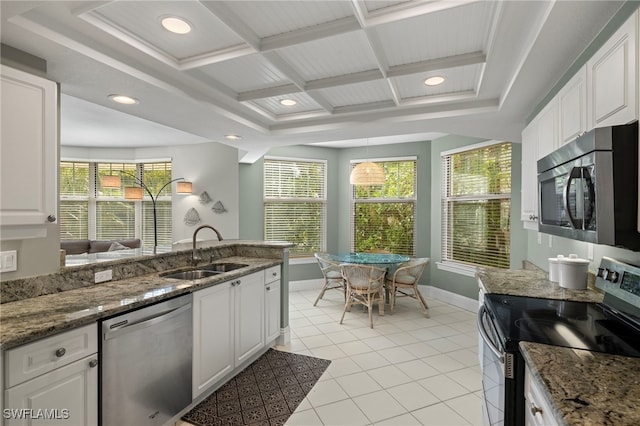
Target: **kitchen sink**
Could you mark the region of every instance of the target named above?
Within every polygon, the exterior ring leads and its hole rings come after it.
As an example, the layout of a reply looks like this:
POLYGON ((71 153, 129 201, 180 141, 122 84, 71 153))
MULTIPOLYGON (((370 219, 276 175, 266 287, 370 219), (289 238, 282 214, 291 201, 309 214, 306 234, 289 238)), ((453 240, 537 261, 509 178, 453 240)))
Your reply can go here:
POLYGON ((247 264, 229 263, 213 263, 215 264, 204 265, 199 268, 206 271, 211 271, 217 273, 222 273, 227 272, 248 266, 247 264))
POLYGON ((187 280, 193 280, 208 277, 222 273, 223 272, 212 270, 207 270, 200 269, 196 270, 192 270, 163 274, 159 275, 164 278, 169 278, 187 280))

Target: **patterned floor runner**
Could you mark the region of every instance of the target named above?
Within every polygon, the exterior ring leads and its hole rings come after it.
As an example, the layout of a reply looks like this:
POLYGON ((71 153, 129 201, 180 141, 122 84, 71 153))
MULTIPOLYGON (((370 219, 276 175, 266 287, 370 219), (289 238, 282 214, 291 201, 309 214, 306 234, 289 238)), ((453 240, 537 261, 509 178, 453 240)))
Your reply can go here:
POLYGON ((278 426, 283 425, 314 385, 332 361, 313 357, 269 349, 267 352, 189 412, 182 419, 187 422, 201 426, 235 425, 278 426))

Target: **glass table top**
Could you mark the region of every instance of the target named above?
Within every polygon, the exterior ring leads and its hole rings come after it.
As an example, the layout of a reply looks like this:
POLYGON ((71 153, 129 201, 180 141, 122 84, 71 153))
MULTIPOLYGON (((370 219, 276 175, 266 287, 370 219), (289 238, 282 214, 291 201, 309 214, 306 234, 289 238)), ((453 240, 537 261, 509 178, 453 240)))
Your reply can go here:
POLYGON ((353 252, 351 253, 329 254, 326 256, 331 260, 336 262, 345 263, 368 264, 395 264, 405 262, 411 259, 409 256, 391 253, 365 253, 353 252))

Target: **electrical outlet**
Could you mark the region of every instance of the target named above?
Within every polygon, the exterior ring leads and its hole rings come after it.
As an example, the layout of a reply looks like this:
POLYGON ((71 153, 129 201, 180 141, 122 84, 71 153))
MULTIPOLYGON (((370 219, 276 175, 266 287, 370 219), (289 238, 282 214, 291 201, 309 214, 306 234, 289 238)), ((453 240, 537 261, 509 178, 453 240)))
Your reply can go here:
POLYGON ((542 241, 542 234, 538 232, 537 235, 537 244, 540 245, 542 241))
POLYGON ((0 252, 0 272, 9 272, 17 270, 17 250, 6 251, 0 252))
POLYGON ((553 242, 552 235, 549 235, 548 238, 548 247, 551 248, 553 247, 553 242))
POLYGON ((110 281, 112 278, 112 271, 110 268, 109 270, 99 271, 101 272, 96 272, 94 276, 94 281, 96 284, 101 282, 110 281))
POLYGON ((594 258, 594 247, 593 243, 589 243, 588 241, 587 246, 587 259, 589 260, 593 260, 594 258))

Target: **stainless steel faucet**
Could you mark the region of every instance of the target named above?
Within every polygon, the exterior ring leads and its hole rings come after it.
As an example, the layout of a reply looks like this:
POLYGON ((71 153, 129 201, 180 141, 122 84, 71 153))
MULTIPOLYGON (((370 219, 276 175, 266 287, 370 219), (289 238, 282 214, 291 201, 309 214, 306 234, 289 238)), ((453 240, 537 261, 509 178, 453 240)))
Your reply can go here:
POLYGON ((216 234, 219 241, 223 241, 223 238, 218 230, 213 227, 209 225, 201 225, 194 231, 193 236, 193 241, 192 249, 191 262, 194 266, 196 262, 196 255, 195 257, 196 247, 196 239, 198 232, 204 228, 207 228, 213 230, 216 234))

